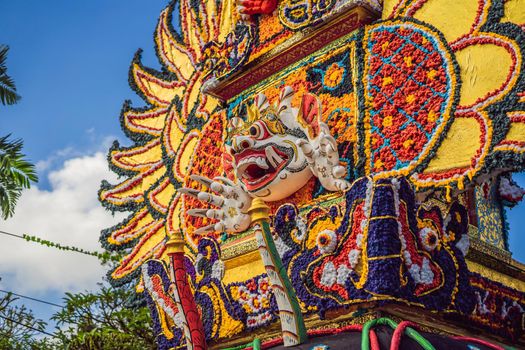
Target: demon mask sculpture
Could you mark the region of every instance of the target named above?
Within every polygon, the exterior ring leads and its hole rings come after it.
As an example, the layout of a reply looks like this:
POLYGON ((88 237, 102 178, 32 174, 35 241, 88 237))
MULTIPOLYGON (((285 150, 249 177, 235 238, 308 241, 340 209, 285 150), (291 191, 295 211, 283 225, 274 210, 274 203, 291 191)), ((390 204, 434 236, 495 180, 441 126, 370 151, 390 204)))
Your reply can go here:
POLYGON ((281 92, 278 103, 271 105, 264 94, 256 95, 253 104, 247 107, 247 115, 245 119, 238 117, 232 118, 230 131, 231 139, 229 150, 237 182, 221 177, 212 180, 196 175, 192 175, 193 179, 204 185, 210 192, 201 191, 185 188, 178 190, 215 206, 219 209, 191 209, 187 214, 217 219, 218 223, 201 228, 196 233, 216 231, 241 232, 249 226, 250 221, 247 213, 253 197, 258 197, 266 201, 277 201, 285 198, 296 192, 305 185, 312 176, 316 176, 325 188, 332 191, 343 190, 349 187, 348 182, 343 179, 346 173, 345 168, 340 165, 336 142, 330 133, 328 126, 321 122, 321 103, 315 95, 305 93, 299 108, 294 108, 291 103, 294 93, 293 88, 285 87, 281 92))

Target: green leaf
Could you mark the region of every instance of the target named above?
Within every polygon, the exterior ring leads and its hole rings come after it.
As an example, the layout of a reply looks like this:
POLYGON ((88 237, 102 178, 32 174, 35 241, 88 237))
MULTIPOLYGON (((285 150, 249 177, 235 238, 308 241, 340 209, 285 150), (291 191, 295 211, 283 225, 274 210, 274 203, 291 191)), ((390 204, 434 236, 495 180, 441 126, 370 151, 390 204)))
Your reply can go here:
POLYGON ((0 102, 4 105, 11 105, 17 103, 21 98, 16 91, 16 87, 12 78, 7 75, 7 68, 6 63, 8 50, 9 50, 8 46, 0 45, 0 102))
MULTIPOLYGON (((0 137, 0 215, 4 220, 12 216, 17 203, 21 195, 22 190, 30 187, 31 181, 35 182, 39 180, 34 165, 24 159, 25 155, 22 152, 23 143, 20 139, 16 140, 9 140, 10 135, 0 137)), ((0 53, 2 51, 0 45, 0 53)))

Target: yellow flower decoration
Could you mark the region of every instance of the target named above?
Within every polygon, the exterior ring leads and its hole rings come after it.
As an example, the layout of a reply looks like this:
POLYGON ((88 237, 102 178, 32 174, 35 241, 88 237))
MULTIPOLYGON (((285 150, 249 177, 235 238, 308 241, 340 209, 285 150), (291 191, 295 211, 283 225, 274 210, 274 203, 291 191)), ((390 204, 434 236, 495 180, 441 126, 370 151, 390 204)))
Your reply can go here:
MULTIPOLYGON (((461 189, 465 181, 474 178, 484 166, 487 159, 503 158, 514 159, 518 155, 525 153, 525 111, 517 111, 516 101, 509 100, 510 93, 515 89, 522 74, 523 49, 515 39, 520 28, 524 29, 525 17, 521 15, 519 0, 503 1, 503 17, 497 18, 500 14, 493 10, 493 0, 466 0, 462 1, 448 0, 384 0, 383 20, 401 21, 405 18, 413 18, 437 29, 442 35, 459 67, 459 92, 458 101, 452 122, 443 140, 422 172, 415 173, 411 179, 418 187, 447 186, 454 184, 461 189), (506 25, 517 25, 508 30, 497 29, 499 23, 506 25), (504 130, 500 127, 508 122, 509 127, 504 130), (505 153, 505 157, 499 157, 497 153, 505 153), (506 133, 495 138, 495 133, 506 133), (501 106, 496 112, 494 106, 501 106), (498 118, 498 124, 493 123, 498 118), (503 140, 494 142, 498 138, 503 140)), ((426 74, 429 79, 437 79, 436 70, 429 70, 426 74)), ((434 122, 439 115, 430 112, 427 118, 429 122, 434 122)), ((405 64, 414 64, 413 58, 404 57, 405 64)), ((523 92, 517 91, 519 99, 523 92)), ((407 102, 413 98, 406 96, 407 102)))
POLYGON ((101 203, 112 210, 131 210, 131 215, 120 224, 102 232, 102 242, 107 248, 113 250, 123 250, 128 253, 110 275, 115 280, 128 280, 138 275, 139 267, 150 258, 166 260, 165 245, 168 236, 184 232, 189 254, 196 247, 197 239, 191 235, 195 227, 206 223, 188 220, 182 216, 183 208, 193 205, 191 201, 177 193, 176 187, 195 187, 188 174, 197 173, 212 177, 222 172, 222 143, 226 126, 224 113, 218 108, 218 101, 202 93, 205 73, 198 68, 204 61, 203 47, 210 42, 221 43, 232 30, 236 20, 227 3, 222 1, 207 1, 204 8, 196 9, 186 0, 179 3, 181 34, 177 33, 172 26, 172 14, 177 6, 174 2, 161 12, 155 34, 156 53, 163 67, 163 72, 157 72, 142 66, 139 50, 130 68, 130 85, 147 103, 147 108, 135 108, 126 103, 121 117, 123 129, 136 144, 128 148, 116 145, 110 150, 109 161, 112 169, 127 178, 115 185, 104 184, 99 194, 101 203))
POLYGON ((326 71, 324 79, 324 84, 330 88, 334 88, 338 86, 341 82, 343 77, 344 71, 344 67, 342 67, 337 63, 336 62, 331 65, 330 65, 326 71))

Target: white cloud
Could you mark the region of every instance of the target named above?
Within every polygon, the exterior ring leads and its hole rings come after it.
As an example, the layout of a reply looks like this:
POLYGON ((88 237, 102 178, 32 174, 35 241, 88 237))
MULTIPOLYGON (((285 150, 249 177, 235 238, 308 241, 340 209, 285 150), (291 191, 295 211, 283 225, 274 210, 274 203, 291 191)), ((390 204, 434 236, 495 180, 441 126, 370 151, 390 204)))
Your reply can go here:
POLYGON ((88 145, 84 147, 79 147, 78 145, 66 147, 50 154, 46 159, 37 161, 35 165, 39 174, 44 174, 48 171, 53 170, 62 165, 68 159, 76 157, 81 157, 87 154, 91 154, 97 152, 107 152, 114 141, 118 139, 118 137, 111 135, 106 135, 106 136, 99 134, 95 128, 90 128, 84 131, 88 138, 88 145))
POLYGON ((44 160, 39 161, 35 164, 37 172, 41 173, 51 169, 53 165, 60 161, 64 161, 64 159, 70 158, 76 156, 81 156, 71 147, 66 148, 56 152, 44 160))
MULTIPOLYGON (((0 224, 0 230, 20 234, 24 233, 66 245, 72 245, 89 250, 101 250, 99 240, 100 231, 121 221, 127 215, 123 213, 114 217, 102 207, 97 198, 97 194, 102 178, 112 183, 117 183, 116 175, 109 171, 105 155, 101 151, 91 155, 78 157, 63 161, 62 166, 47 175, 51 190, 43 190, 36 186, 24 192, 17 206, 15 216, 0 224)), ((16 292, 38 294, 49 292, 79 291, 94 288, 105 273, 105 269, 96 258, 73 252, 62 251, 1 234, 0 239, 0 274, 3 278, 2 286, 16 292)))

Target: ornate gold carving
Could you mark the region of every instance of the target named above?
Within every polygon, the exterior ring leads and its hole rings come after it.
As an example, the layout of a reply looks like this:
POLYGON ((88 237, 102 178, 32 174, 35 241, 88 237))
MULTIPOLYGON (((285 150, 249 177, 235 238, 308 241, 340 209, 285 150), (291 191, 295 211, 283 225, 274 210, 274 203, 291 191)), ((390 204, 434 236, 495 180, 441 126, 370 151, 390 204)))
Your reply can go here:
POLYGON ((251 216, 252 223, 256 223, 259 221, 268 221, 269 219, 269 208, 267 204, 261 199, 257 197, 253 199, 251 207, 249 208, 249 212, 251 216))
POLYGON ((168 255, 176 253, 184 253, 184 248, 185 244, 184 239, 181 234, 173 234, 166 243, 166 252, 168 255))
POLYGON ((329 20, 317 27, 311 29, 298 32, 289 39, 274 48, 264 55, 246 65, 242 71, 234 75, 219 82, 205 92, 220 99, 227 101, 251 86, 260 82, 293 63, 311 54, 337 39, 378 18, 378 14, 365 7, 359 6, 351 9, 329 20))
POLYGON ((513 287, 525 291, 525 265, 513 259, 510 252, 497 248, 490 244, 471 236, 469 251, 466 258, 470 270, 478 273, 484 276, 499 282, 513 287))
POLYGON ((475 237, 470 236, 470 243, 469 254, 467 254, 467 258, 471 258, 476 261, 484 259, 483 255, 484 256, 488 256, 503 262, 509 265, 513 260, 511 257, 511 253, 505 250, 498 248, 475 237))
POLYGON ((468 234, 471 239, 473 238, 477 238, 479 234, 478 235, 478 230, 476 226, 469 224, 468 229, 468 234))
POLYGON ((222 249, 221 256, 222 259, 225 260, 231 259, 237 256, 245 254, 257 250, 257 244, 254 236, 252 235, 244 241, 226 247, 222 249))

